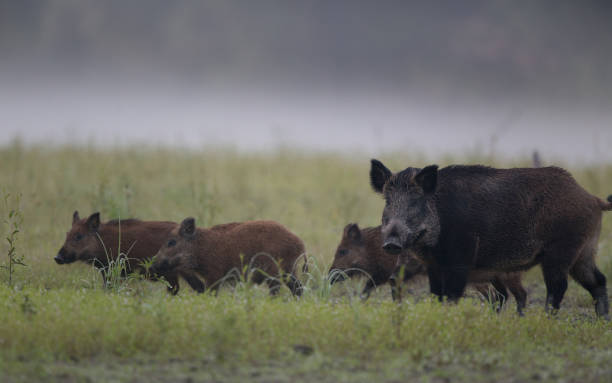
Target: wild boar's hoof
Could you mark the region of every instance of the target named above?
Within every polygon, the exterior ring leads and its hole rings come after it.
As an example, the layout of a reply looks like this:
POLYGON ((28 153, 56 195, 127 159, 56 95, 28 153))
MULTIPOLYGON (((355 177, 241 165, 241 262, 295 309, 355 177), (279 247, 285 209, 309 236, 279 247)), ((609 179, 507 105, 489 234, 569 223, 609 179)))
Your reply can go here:
POLYGON ((607 321, 610 321, 609 310, 609 305, 608 301, 607 296, 606 297, 600 298, 596 300, 595 305, 595 309, 598 316, 603 319, 607 321))

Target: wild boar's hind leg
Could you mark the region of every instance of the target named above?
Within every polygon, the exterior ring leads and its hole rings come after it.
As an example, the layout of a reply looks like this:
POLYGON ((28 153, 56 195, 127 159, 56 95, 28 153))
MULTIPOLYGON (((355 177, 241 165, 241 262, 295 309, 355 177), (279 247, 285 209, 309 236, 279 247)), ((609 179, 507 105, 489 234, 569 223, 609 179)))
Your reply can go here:
POLYGON ((292 274, 288 274, 286 283, 288 287, 294 296, 301 296, 304 288, 302 283, 301 282, 296 276, 292 274))
POLYGON ((597 315, 609 320, 609 304, 606 285, 606 278, 596 266, 594 261, 595 249, 588 247, 580 254, 580 258, 575 263, 570 270, 570 276, 575 280, 589 292, 595 301, 595 308, 597 315))
POLYGON ((560 308, 560 304, 568 287, 568 281, 567 279, 568 273, 567 269, 557 264, 553 264, 546 262, 548 263, 542 263, 542 269, 547 291, 545 306, 546 312, 549 312, 551 305, 554 313, 560 308))

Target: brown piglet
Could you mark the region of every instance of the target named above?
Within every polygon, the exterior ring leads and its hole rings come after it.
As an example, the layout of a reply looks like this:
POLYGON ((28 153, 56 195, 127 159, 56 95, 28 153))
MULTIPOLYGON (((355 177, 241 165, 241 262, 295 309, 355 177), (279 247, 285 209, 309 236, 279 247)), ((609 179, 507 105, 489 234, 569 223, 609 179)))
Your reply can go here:
MULTIPOLYGON (((375 287, 386 283, 390 283, 393 300, 397 299, 396 277, 394 273, 399 257, 390 256, 383 251, 381 238, 380 227, 369 227, 360 229, 358 224, 350 223, 344 228, 342 239, 336 250, 333 263, 329 271, 329 277, 332 284, 343 280, 347 277, 351 278, 355 276, 367 274, 368 279, 361 295, 367 299, 375 287)), ((424 264, 413 258, 404 263, 403 282, 418 276, 427 274, 424 264)))
MULTIPOLYGON (((106 286, 109 262, 117 259, 118 253, 125 254, 127 258, 126 272, 144 272, 142 261, 152 258, 162 244, 166 237, 177 224, 173 222, 161 221, 141 221, 136 219, 114 220, 102 223, 99 212, 94 213, 84 220, 79 217, 79 213, 74 211, 71 229, 67 232, 65 241, 54 260, 59 264, 69 264, 77 261, 81 261, 92 264, 101 272, 106 286)), ((165 276, 170 285, 167 289, 175 295, 179 289, 178 274, 170 273, 165 276)), ((189 279, 190 275, 185 275, 185 280, 189 279)))
POLYGON ((170 273, 195 273, 203 279, 188 280, 189 285, 199 292, 209 289, 217 290, 225 277, 233 273, 241 273, 244 266, 248 267, 247 272, 252 272, 252 281, 259 284, 265 282, 269 285, 271 294, 277 293, 283 281, 294 295, 301 295, 302 286, 296 275, 297 264, 302 256, 305 256, 305 249, 302 240, 283 226, 273 221, 251 221, 240 223, 235 223, 223 230, 196 228, 194 218, 186 218, 183 222, 172 230, 155 256, 152 268, 153 272, 164 276, 170 273))
MULTIPOLYGON (((424 263, 418 260, 410 251, 406 250, 396 256, 388 254, 382 248, 381 226, 360 229, 358 224, 351 223, 344 228, 342 240, 338 246, 330 272, 331 283, 342 280, 345 276, 352 277, 360 274, 367 273, 369 277, 362 293, 363 298, 367 298, 375 287, 386 283, 390 283, 393 300, 398 299, 400 290, 397 285, 401 273, 403 283, 419 276, 427 276, 427 270, 424 263)), ((516 299, 518 313, 521 314, 526 304, 527 293, 521 284, 521 273, 481 273, 471 272, 468 278, 471 285, 481 294, 494 300, 499 311, 508 298, 508 289, 516 299), (494 287, 495 293, 491 294, 488 289, 490 284, 494 287)))

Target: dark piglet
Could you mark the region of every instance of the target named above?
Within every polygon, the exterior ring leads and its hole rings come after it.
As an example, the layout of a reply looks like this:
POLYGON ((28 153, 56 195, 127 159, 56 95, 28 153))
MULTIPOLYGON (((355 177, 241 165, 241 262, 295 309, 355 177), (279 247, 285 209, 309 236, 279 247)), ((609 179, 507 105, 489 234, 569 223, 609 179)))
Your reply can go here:
MULTIPOLYGON (((344 228, 342 239, 336 250, 333 263, 330 268, 329 273, 330 280, 332 284, 343 280, 345 276, 352 277, 366 273, 369 277, 361 294, 363 298, 368 298, 372 290, 377 286, 389 283, 391 287, 392 296, 394 300, 398 298, 397 279, 393 274, 400 257, 387 255, 382 249, 382 243, 380 227, 371 227, 360 229, 357 224, 351 223, 344 228)), ((403 263, 403 281, 407 281, 419 275, 426 275, 426 270, 423 263, 412 257, 406 257, 403 263)))
MULTIPOLYGON (((102 223, 98 212, 92 214, 86 219, 81 219, 76 210, 73 215, 71 230, 67 233, 65 241, 54 260, 59 264, 67 264, 79 261, 90 263, 101 271, 106 286, 106 272, 110 260, 116 260, 118 256, 118 250, 123 254, 127 254, 127 272, 143 272, 142 261, 153 257, 171 230, 177 225, 173 222, 155 221, 142 221, 134 219, 114 220, 102 223)), ((170 285, 169 291, 176 295, 179 289, 178 274, 172 273, 165 276, 170 285)))
POLYGON ((536 265, 541 265, 547 290, 546 309, 558 310, 568 284, 568 273, 593 296, 597 315, 608 318, 609 308, 605 277, 594 264, 603 211, 612 210, 612 203, 601 200, 581 188, 568 172, 557 167, 501 169, 479 166, 450 166, 439 170, 435 164, 422 169, 410 168, 394 174, 379 161, 372 160, 370 174, 371 184, 375 191, 383 194, 386 202, 382 217, 383 248, 389 253, 398 254, 405 249, 411 249, 427 266, 431 292, 439 296, 455 300, 462 296, 470 273, 513 272, 526 270, 536 265))
POLYGON ((267 282, 272 294, 278 292, 281 282, 285 283, 294 295, 301 295, 302 286, 296 275, 296 269, 301 257, 306 257, 303 241, 283 226, 273 221, 253 221, 223 225, 208 229, 196 228, 194 218, 186 218, 183 222, 170 232, 154 258, 152 271, 161 275, 169 273, 196 274, 203 279, 196 278, 188 281, 191 287, 200 293, 207 289, 218 289, 223 279, 231 273, 242 272, 244 265, 250 269, 246 272, 252 271, 252 282, 257 283, 267 282))
MULTIPOLYGON (((382 241, 381 226, 361 229, 357 224, 351 223, 344 228, 342 240, 337 248, 332 266, 329 273, 332 283, 342 280, 344 275, 351 277, 365 272, 370 276, 362 293, 363 298, 368 298, 374 287, 387 283, 391 285, 392 298, 396 300, 400 291, 397 283, 401 273, 403 283, 417 276, 427 275, 425 264, 418 260, 410 250, 405 250, 396 256, 385 253, 382 247, 382 241)), ((469 276, 469 281, 477 291, 485 297, 494 299, 499 310, 508 298, 508 289, 513 294, 517 302, 517 311, 521 314, 526 302, 527 293, 521 284, 521 273, 480 273, 472 272, 469 276), (495 291, 489 291, 489 284, 493 285, 495 291)))

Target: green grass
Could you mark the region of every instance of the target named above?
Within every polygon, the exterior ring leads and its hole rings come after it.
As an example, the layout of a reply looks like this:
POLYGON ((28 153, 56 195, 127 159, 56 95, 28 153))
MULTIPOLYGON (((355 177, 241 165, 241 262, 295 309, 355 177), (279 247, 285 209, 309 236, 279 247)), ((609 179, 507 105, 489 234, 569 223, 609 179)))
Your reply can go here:
MULTIPOLYGON (((377 225, 384 201, 370 190, 368 182, 369 157, 361 155, 308 154, 285 150, 267 154, 240 154, 229 150, 189 152, 155 149, 25 148, 17 144, 0 149, 0 188, 4 193, 21 194, 22 227, 15 245, 27 266, 16 268, 11 289, 7 277, 0 269, 0 381, 263 381, 505 381, 610 381, 612 377, 612 325, 596 319, 589 294, 572 282, 558 316, 549 319, 543 312, 544 287, 537 267, 524 278, 529 291, 529 303, 525 318, 515 316, 513 300, 499 316, 472 293, 457 305, 439 304, 428 296, 425 282, 419 280, 410 288, 413 293, 401 306, 391 302, 388 286, 377 290, 366 303, 357 297, 364 281, 350 281, 329 287, 323 280, 346 222, 359 222, 362 226, 377 225), (245 286, 223 288, 218 296, 192 293, 183 281, 183 290, 176 298, 168 295, 163 284, 131 279, 118 289, 104 290, 97 272, 84 264, 57 266, 53 259, 63 242, 76 208, 84 215, 100 210, 103 219, 136 217, 148 220, 179 220, 193 215, 201 226, 252 219, 273 219, 287 226, 304 240, 312 263, 303 298, 295 299, 285 290, 278 298, 270 298, 265 288, 245 286)), ((582 185, 601 198, 612 193, 612 164, 571 170, 582 185)), ((608 279, 612 279, 612 219, 610 212, 604 219, 598 263, 608 279)), ((392 154, 383 158, 394 170, 427 164, 428 160, 392 154)), ((524 165, 528 162, 498 163, 487 160, 487 164, 506 166, 524 165)), ((4 263, 9 244, 0 245, 0 260, 4 263)), ((465 161, 446 157, 438 165, 465 161)), ((2 238, 9 232, 5 224, 2 238)))

